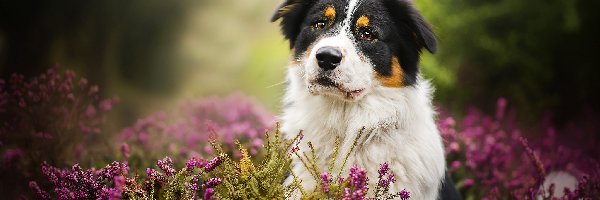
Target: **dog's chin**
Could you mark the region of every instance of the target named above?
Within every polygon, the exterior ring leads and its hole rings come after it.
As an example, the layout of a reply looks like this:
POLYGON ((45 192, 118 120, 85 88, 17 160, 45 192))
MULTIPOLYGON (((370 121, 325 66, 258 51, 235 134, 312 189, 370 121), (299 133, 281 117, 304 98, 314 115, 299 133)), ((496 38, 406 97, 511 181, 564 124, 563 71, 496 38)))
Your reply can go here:
POLYGON ((318 84, 309 84, 308 90, 311 94, 315 96, 320 96, 319 95, 337 99, 348 102, 356 102, 363 98, 366 94, 367 90, 363 88, 361 89, 347 89, 341 85, 331 86, 326 86, 318 84))

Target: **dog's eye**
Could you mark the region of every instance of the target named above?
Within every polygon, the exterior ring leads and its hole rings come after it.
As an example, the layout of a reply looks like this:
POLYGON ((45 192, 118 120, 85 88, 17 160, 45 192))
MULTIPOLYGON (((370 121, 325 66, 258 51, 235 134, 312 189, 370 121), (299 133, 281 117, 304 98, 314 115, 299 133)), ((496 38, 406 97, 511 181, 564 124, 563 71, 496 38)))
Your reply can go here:
POLYGON ((358 31, 358 38, 364 40, 371 41, 375 39, 375 35, 371 30, 370 28, 360 28, 358 31))
POLYGON ((326 27, 327 23, 325 20, 319 20, 315 22, 312 25, 313 28, 316 29, 322 29, 326 27))

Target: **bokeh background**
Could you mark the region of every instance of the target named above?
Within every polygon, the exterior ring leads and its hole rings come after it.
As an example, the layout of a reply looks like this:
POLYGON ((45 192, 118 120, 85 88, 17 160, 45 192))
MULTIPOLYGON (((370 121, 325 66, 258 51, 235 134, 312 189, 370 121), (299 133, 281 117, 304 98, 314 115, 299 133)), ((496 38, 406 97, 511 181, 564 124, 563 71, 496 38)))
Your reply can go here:
MULTIPOLYGON (((164 1, 156 0, 134 1, 63 1, 7 1, 0 7, 0 72, 3 79, 13 72, 20 72, 29 75, 38 74, 54 64, 72 69, 100 85, 105 94, 118 95, 122 101, 115 122, 129 123, 136 117, 186 98, 240 91, 255 97, 273 112, 279 112, 279 100, 283 90, 283 76, 289 53, 286 42, 279 33, 277 24, 267 22, 279 0, 194 0, 164 1)), ((424 54, 422 69, 425 77, 432 79, 437 89, 435 101, 456 113, 471 105, 491 110, 497 97, 506 97, 519 111, 524 120, 534 120, 546 112, 553 113, 558 123, 565 122, 589 112, 597 113, 600 87, 596 77, 599 71, 596 59, 600 50, 598 22, 600 15, 596 10, 600 3, 593 1, 569 0, 535 0, 531 1, 505 0, 475 1, 467 0, 416 0, 415 3, 435 29, 438 36, 440 49, 436 55, 424 54)))
POLYGON ((39 74, 55 64, 74 70, 94 83, 99 84, 105 94, 118 95, 121 101, 115 122, 129 124, 138 117, 186 98, 210 95, 228 94, 234 91, 242 91, 257 98, 273 112, 278 111, 284 71, 289 52, 286 42, 279 34, 277 25, 268 21, 273 10, 279 2, 275 0, 267 1, 250 0, 238 1, 229 0, 223 1, 187 0, 175 1, 125 1, 14 1, 3 3, 0 33, 0 62, 2 77, 7 78, 13 71, 29 75, 39 74))
MULTIPOLYGON (((284 89, 284 74, 290 53, 287 43, 279 33, 279 25, 268 21, 279 0, 130 0, 79 1, 73 0, 27 1, 3 1, 0 5, 0 78, 7 79, 15 72, 31 76, 45 72, 50 67, 58 64, 64 69, 71 69, 99 86, 104 96, 118 96, 120 101, 108 118, 106 125, 107 132, 116 132, 134 123, 140 118, 161 110, 168 110, 186 100, 240 92, 253 97, 270 112, 276 114, 281 112, 280 100, 284 89)), ((600 31, 598 24, 600 20, 600 1, 568 0, 414 0, 415 4, 433 27, 438 37, 439 51, 434 55, 425 53, 422 59, 421 69, 425 77, 431 79, 436 88, 435 103, 443 110, 455 116, 462 116, 471 106, 492 113, 496 107, 496 100, 502 96, 506 99, 518 118, 518 122, 525 126, 545 118, 559 130, 579 126, 582 121, 593 127, 585 130, 599 130, 600 92, 598 57, 600 53, 600 31)), ((588 132, 596 140, 600 139, 599 132, 588 132)))

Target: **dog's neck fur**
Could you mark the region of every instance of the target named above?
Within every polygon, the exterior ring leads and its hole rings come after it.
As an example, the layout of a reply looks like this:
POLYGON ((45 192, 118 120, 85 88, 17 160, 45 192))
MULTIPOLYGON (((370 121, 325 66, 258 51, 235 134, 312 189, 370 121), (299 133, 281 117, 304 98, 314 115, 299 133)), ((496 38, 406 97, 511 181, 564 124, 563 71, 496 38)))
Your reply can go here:
MULTIPOLYGON (((336 137, 340 138, 341 143, 336 164, 332 173, 336 174, 342 166, 343 157, 349 152, 355 139, 363 127, 363 133, 343 170, 342 176, 347 176, 349 167, 354 164, 367 169, 372 195, 377 179, 377 171, 380 164, 387 162, 395 175, 397 182, 391 186, 391 192, 398 192, 405 188, 411 193, 412 199, 437 199, 439 189, 445 173, 445 162, 441 138, 439 134, 434 120, 435 114, 431 104, 431 95, 432 89, 429 83, 419 78, 416 84, 401 88, 387 88, 379 87, 373 90, 358 102, 347 102, 331 97, 319 95, 315 96, 308 92, 302 76, 301 67, 293 66, 288 69, 288 87, 283 101, 285 106, 282 117, 282 130, 288 138, 294 137, 300 130, 304 130, 304 138, 300 146, 300 151, 309 151, 306 143, 311 141, 318 155, 317 162, 320 172, 327 171, 333 152, 336 137)), ((295 158, 293 169, 294 173, 302 180, 302 184, 305 189, 310 190, 314 188, 315 180, 299 161, 295 158)))

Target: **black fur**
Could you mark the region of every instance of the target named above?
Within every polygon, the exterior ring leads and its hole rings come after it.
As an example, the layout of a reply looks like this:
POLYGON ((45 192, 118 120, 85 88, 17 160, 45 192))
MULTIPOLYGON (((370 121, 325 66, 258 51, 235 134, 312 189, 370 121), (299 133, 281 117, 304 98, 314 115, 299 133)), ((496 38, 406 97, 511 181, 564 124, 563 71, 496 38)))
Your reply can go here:
POLYGON ((442 184, 442 188, 439 192, 438 199, 441 200, 461 200, 462 198, 461 196, 456 189, 455 185, 448 172, 446 170, 444 181, 442 184))
POLYGON ((282 19, 280 24, 282 32, 286 39, 290 40, 290 48, 294 48, 295 41, 300 32, 302 23, 303 22, 307 12, 315 2, 315 0, 286 0, 280 5, 279 5, 271 19, 271 22, 275 22, 277 20, 281 18, 282 19))
POLYGON ((311 0, 287 0, 277 9, 271 20, 275 21, 281 17, 281 30, 286 39, 288 39, 290 43, 290 48, 294 49, 294 56, 298 58, 304 54, 309 49, 307 48, 319 38, 334 33, 336 29, 335 29, 345 18, 344 9, 346 4, 346 0, 323 0, 319 1, 311 0), (325 20, 323 17, 323 12, 327 6, 333 6, 336 12, 336 18, 332 21, 327 21, 327 26, 323 29, 317 30, 312 27, 313 23, 319 20, 325 20), (291 9, 284 12, 279 12, 282 8, 291 9))
MULTIPOLYGON (((416 81, 418 70, 418 64, 421 51, 424 47, 433 54, 436 50, 436 39, 431 29, 418 12, 410 3, 404 0, 361 0, 361 3, 352 17, 352 31, 356 31, 355 22, 361 16, 367 16, 370 20, 370 30, 375 34, 375 39, 371 41, 365 41, 353 37, 362 54, 367 57, 373 65, 375 71, 383 76, 390 76, 392 72, 392 57, 396 55, 403 70, 403 85, 413 85, 416 81)), ((286 0, 277 9, 271 20, 275 21, 281 18, 281 27, 283 35, 290 41, 290 48, 294 49, 294 56, 299 59, 314 42, 320 38, 339 31, 339 26, 346 16, 346 10, 347 0, 286 0), (335 20, 328 22, 326 29, 316 30, 310 25, 323 18, 322 13, 327 5, 332 5, 335 9, 337 14, 335 20)))
POLYGON ((377 37, 377 41, 369 43, 365 42, 359 43, 363 54, 370 58, 374 66, 376 71, 382 75, 386 76, 391 74, 391 56, 395 56, 399 58, 400 65, 404 73, 403 80, 404 85, 410 85, 415 84, 419 68, 418 65, 421 51, 424 47, 432 53, 436 52, 436 43, 435 36, 418 11, 413 8, 411 4, 401 0, 363 0, 363 2, 354 15, 356 17, 364 15, 369 17, 373 21, 371 26, 377 37))

